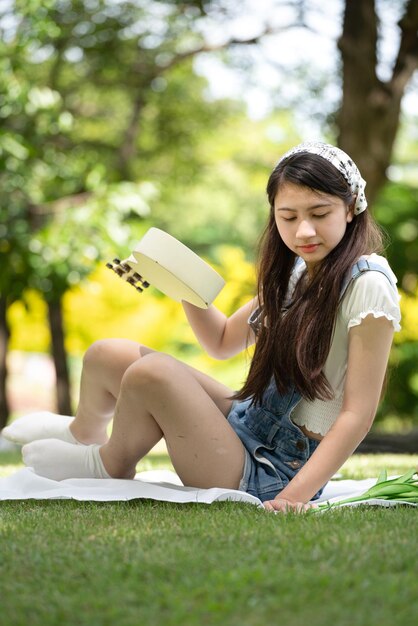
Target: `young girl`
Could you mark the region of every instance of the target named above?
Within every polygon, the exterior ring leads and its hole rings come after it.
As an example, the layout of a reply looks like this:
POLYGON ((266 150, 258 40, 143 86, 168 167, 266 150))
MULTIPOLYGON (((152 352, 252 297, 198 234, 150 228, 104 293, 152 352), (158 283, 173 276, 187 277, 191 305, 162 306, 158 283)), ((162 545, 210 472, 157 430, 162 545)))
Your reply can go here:
POLYGON ((342 150, 323 143, 303 143, 285 154, 272 172, 267 187, 270 210, 268 222, 260 243, 257 296, 228 318, 213 306, 203 310, 183 301, 184 312, 200 343, 212 358, 228 359, 255 342, 255 351, 246 382, 238 393, 172 357, 129 340, 113 339, 95 342, 85 354, 78 411, 75 418, 42 413, 21 418, 3 431, 4 436, 23 444, 23 461, 38 474, 57 480, 73 477, 134 479, 136 463, 163 437, 173 464, 184 484, 201 488, 220 487, 244 490, 260 498, 268 511, 305 510, 364 438, 373 422, 383 385, 393 334, 399 328, 400 314, 395 277, 385 259, 377 254, 382 248, 381 234, 368 211, 364 191, 365 183, 353 161, 342 150), (113 417, 112 437, 107 438, 107 425, 113 417))

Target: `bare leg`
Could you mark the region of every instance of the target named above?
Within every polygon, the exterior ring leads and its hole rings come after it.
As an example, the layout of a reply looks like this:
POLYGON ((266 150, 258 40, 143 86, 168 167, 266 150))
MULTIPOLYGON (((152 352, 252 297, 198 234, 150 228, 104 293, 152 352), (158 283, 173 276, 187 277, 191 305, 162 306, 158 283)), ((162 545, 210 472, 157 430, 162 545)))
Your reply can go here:
POLYGON ((97 443, 80 447, 52 437, 34 440, 23 447, 22 452, 26 464, 34 468, 35 472, 56 480, 74 477, 103 477, 134 478, 137 462, 164 436, 174 467, 185 484, 203 488, 213 487, 238 488, 244 464, 244 449, 242 443, 225 418, 233 402, 227 398, 233 391, 206 375, 165 354, 156 352, 133 342, 114 340, 96 343, 86 356, 80 405, 74 424, 74 437, 89 444, 88 437, 97 443), (100 446, 99 437, 105 438, 105 428, 114 413, 114 422, 110 441, 100 446))
MULTIPOLYGON (((75 419, 70 426, 70 431, 78 441, 86 444, 97 443, 105 443, 107 439, 107 427, 114 414, 116 404, 120 391, 123 377, 128 368, 144 356, 150 354, 161 354, 149 348, 133 341, 122 339, 106 339, 94 343, 87 351, 84 358, 80 390, 80 400, 75 419)), ((233 393, 231 389, 207 375, 183 363, 189 373, 193 376, 212 399, 225 417, 231 408, 232 402, 226 398, 233 393)))
POLYGON ((137 360, 141 358, 140 345, 130 340, 118 339, 107 339, 94 342, 86 352, 83 361, 83 367, 80 386, 80 398, 76 416, 70 427, 71 432, 77 440, 85 444, 98 443, 104 443, 108 440, 107 427, 113 416, 122 378, 127 368, 137 360))
POLYGON ((141 348, 144 353, 151 350, 132 341, 120 339, 109 339, 95 342, 87 351, 84 358, 81 381, 80 398, 79 406, 75 417, 58 415, 44 411, 30 414, 17 419, 1 433, 15 443, 25 444, 36 440, 57 439, 75 444, 80 443, 88 444, 97 443, 102 444, 108 440, 107 431, 107 425, 112 418, 123 375, 127 368, 137 360, 141 358, 141 348))
MULTIPOLYGON (((30 414, 19 418, 1 432, 4 437, 22 445, 39 440, 56 439, 74 444, 103 444, 107 442, 107 425, 112 418, 120 391, 122 378, 129 367, 146 355, 156 353, 154 350, 132 341, 121 339, 109 339, 96 342, 87 350, 84 360, 81 382, 80 401, 76 417, 57 415, 46 411, 30 414)), ((233 402, 227 398, 232 394, 232 390, 209 376, 187 365, 183 364, 186 369, 200 384, 223 414, 227 415, 233 402)))
POLYGON ((184 484, 205 488, 214 486, 237 489, 242 474, 244 461, 244 449, 240 440, 225 419, 225 415, 196 378, 183 363, 165 354, 155 353, 147 355, 130 366, 124 374, 116 407, 113 429, 109 442, 100 448, 100 454, 106 470, 112 477, 131 478, 135 475, 136 464, 155 444, 163 435, 166 439, 168 450, 174 466, 184 484))
MULTIPOLYGON (((186 365, 167 355, 159 353, 150 353, 130 365, 123 376, 116 406, 112 436, 107 444, 76 445, 55 439, 36 440, 23 446, 22 453, 25 464, 33 468, 36 473, 54 480, 62 480, 66 478, 134 478, 137 461, 145 455, 161 437, 165 437, 174 467, 185 484, 203 488, 213 487, 238 488, 244 464, 244 449, 242 443, 225 418, 224 414, 186 365)), ((223 394, 219 397, 225 401, 223 394)))

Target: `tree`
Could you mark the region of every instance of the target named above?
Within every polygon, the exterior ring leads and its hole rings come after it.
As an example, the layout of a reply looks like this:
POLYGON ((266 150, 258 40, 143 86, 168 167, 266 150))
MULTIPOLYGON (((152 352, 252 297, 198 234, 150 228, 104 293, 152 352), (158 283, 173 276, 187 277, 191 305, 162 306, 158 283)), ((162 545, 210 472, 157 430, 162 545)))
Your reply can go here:
POLYGON ((375 0, 346 0, 342 33, 337 45, 341 51, 343 84, 342 103, 337 117, 338 131, 338 140, 340 147, 353 157, 367 182, 367 197, 372 204, 387 179, 387 168, 391 162, 394 143, 399 126, 402 99, 406 88, 418 66, 418 0, 409 0, 405 4, 404 12, 399 22, 400 36, 398 49, 390 78, 385 81, 379 79, 377 74, 378 52, 378 21, 375 0))
MULTIPOLYGON (((0 428, 6 423, 8 412, 6 393, 6 358, 8 341, 7 308, 14 300, 23 298, 26 287, 34 287, 42 293, 48 305, 52 349, 57 377, 59 412, 69 413, 71 408, 61 303, 72 277, 82 278, 103 249, 101 240, 109 240, 111 207, 105 195, 125 195, 127 184, 143 181, 147 149, 139 150, 142 123, 146 115, 157 116, 160 124, 152 141, 154 150, 175 151, 177 161, 191 170, 193 148, 198 140, 198 128, 212 125, 221 106, 204 103, 202 92, 205 82, 194 75, 190 59, 201 52, 237 44, 255 44, 258 36, 236 41, 232 38, 217 46, 208 46, 193 25, 199 17, 204 17, 211 2, 174 2, 148 3, 125 1, 113 4, 103 0, 93 3, 80 0, 15 1, 0 14, 0 42, 2 126, 0 137, 0 182, 4 193, 0 206, 0 214, 4 238, 0 251, 2 266, 7 268, 0 278, 0 428), (183 81, 194 79, 194 87, 178 95, 189 117, 164 99, 166 78, 182 65, 183 81), (78 228, 71 214, 77 215, 80 209, 88 220, 78 228), (83 252, 94 244, 94 255, 83 252), (152 105, 156 94, 160 96, 156 107, 152 105), (68 247, 68 237, 73 237, 73 244, 68 247), (182 158, 181 145, 187 146, 182 158)), ((131 212, 142 213, 136 205, 142 194, 132 190, 127 209, 120 212, 114 232, 120 229, 120 222, 131 212)))
POLYGON ((271 100, 277 108, 292 108, 296 114, 308 121, 316 121, 324 134, 328 135, 353 157, 367 182, 367 196, 371 206, 387 180, 387 169, 392 160, 394 144, 400 124, 402 100, 416 73, 418 65, 418 0, 400 0, 396 3, 383 0, 343 0, 331 3, 318 3, 311 0, 277 1, 277 12, 270 9, 268 16, 276 32, 267 39, 277 45, 260 46, 262 51, 256 58, 256 63, 245 61, 246 50, 235 51, 228 61, 241 69, 246 78, 246 88, 259 80, 258 63, 267 63, 276 75, 268 74, 270 87, 264 86, 270 93, 271 100), (328 40, 335 46, 335 53, 329 45, 329 57, 338 61, 323 68, 316 61, 315 44, 319 39, 328 40), (382 50, 387 43, 386 22, 391 24, 395 15, 398 22, 390 29, 391 53, 383 55, 382 50), (331 12, 334 17, 334 35, 329 34, 328 18, 331 12), (293 33, 292 45, 287 49, 281 42, 288 42, 293 33), (329 91, 330 86, 340 86, 342 91, 329 91), (252 81, 246 77, 253 69, 252 81), (286 23, 278 23, 285 18, 286 23))
MULTIPOLYGON (((242 39, 227 35, 217 44, 207 42, 204 25, 207 18, 224 30, 230 17, 242 13, 243 5, 228 0, 162 1, 124 0, 119 2, 72 0, 13 0, 0 16, 0 122, 0 185, 4 194, 0 204, 1 264, 9 269, 0 276, 0 428, 6 418, 5 363, 8 335, 6 312, 11 300, 21 298, 28 284, 37 287, 49 303, 51 324, 56 320, 54 335, 57 369, 62 372, 64 390, 61 411, 68 407, 68 376, 65 371, 60 301, 68 285, 69 265, 82 278, 88 266, 88 255, 79 266, 77 257, 69 255, 66 263, 59 257, 54 264, 51 249, 64 247, 57 229, 64 213, 88 210, 104 197, 109 186, 140 182, 152 177, 185 182, 198 179, 203 161, 198 148, 202 130, 219 132, 222 116, 231 110, 223 103, 213 104, 203 99, 204 80, 196 75, 192 60, 203 53, 247 51, 268 35, 307 25, 306 15, 312 6, 309 0, 276 1, 277 10, 288 5, 294 8, 294 21, 286 24, 268 22, 256 35, 242 39), (55 243, 47 239, 49 225, 55 234, 55 243)), ((378 45, 376 7, 374 0, 346 0, 340 47, 342 67, 343 94, 335 124, 340 146, 354 156, 368 182, 367 193, 372 202, 384 182, 399 122, 401 99, 417 65, 417 0, 403 2, 399 49, 391 79, 385 82, 377 78, 378 45)), ((69 221, 86 247, 95 234, 69 221)), ((282 109, 286 103, 286 94, 275 85, 282 109)), ((103 229, 97 220, 99 233, 109 228, 105 218, 103 229)), ((298 92, 298 107, 307 94, 298 92)))

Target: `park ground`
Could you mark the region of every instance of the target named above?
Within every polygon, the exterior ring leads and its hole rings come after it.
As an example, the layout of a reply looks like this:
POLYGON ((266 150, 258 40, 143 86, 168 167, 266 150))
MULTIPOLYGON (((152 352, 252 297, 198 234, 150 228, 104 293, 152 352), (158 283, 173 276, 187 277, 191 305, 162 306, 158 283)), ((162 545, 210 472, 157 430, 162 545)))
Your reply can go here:
MULTIPOLYGON (((305 623, 315 626, 407 626, 418 623, 417 550, 417 509, 404 507, 388 508, 364 507, 336 510, 314 515, 273 515, 251 505, 226 502, 209 505, 177 504, 140 500, 125 502, 26 501, 0 502, 0 623, 4 626, 108 626, 153 626, 161 624, 168 626, 257 626, 268 623, 296 626, 305 623)), ((47 408, 48 378, 42 368, 43 360, 19 361, 17 356, 10 384, 16 413, 47 408), (39 392, 36 406, 25 406, 29 381, 39 392)), ((384 467, 393 475, 418 466, 418 455, 359 455, 347 460, 340 472, 342 478, 375 477, 384 467)), ((0 476, 10 475, 22 466, 19 449, 0 452, 0 476)), ((173 469, 162 447, 139 463, 137 470, 173 469)))

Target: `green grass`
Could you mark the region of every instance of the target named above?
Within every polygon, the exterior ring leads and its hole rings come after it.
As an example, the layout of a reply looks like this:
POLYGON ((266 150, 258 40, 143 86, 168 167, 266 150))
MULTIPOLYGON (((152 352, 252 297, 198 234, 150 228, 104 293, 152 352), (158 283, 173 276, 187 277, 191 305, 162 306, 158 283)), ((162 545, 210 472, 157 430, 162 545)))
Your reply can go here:
MULTIPOLYGON (((149 501, 86 503, 70 501, 28 501, 0 502, 0 624, 4 625, 159 626, 190 626, 215 625, 260 626, 266 624, 324 626, 407 626, 418 623, 417 550, 417 508, 347 508, 315 516, 291 514, 274 516, 250 505, 224 502, 208 506, 191 504, 181 505, 149 501)), ((418 464, 418 456, 382 455, 354 456, 342 467, 343 478, 377 476, 381 468, 387 467, 390 473, 400 473, 418 464)), ((155 455, 140 464, 137 469, 172 468, 164 455, 155 455)), ((0 455, 3 475, 19 467, 19 456, 14 452, 0 455)))

